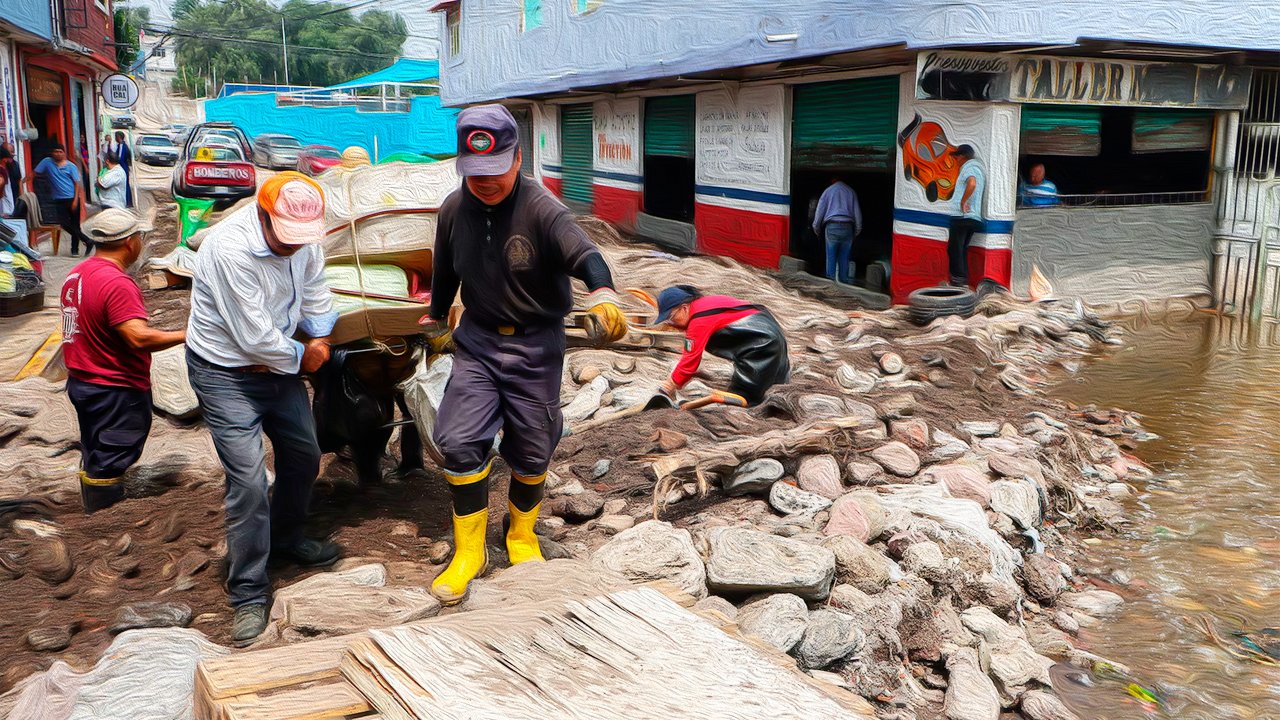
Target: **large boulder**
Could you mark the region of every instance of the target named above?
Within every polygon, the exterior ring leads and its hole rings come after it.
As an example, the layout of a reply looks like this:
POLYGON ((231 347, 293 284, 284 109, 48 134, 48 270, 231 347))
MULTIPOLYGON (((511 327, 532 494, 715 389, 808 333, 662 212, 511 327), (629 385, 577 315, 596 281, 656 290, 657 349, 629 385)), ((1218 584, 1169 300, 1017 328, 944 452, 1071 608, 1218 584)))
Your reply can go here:
POLYGON ((839 582, 849 584, 866 593, 873 594, 878 592, 888 585, 890 578, 890 564, 887 558, 858 538, 848 535, 838 535, 829 537, 823 541, 823 547, 827 548, 834 554, 835 560, 836 577, 839 582))
POLYGON ((768 492, 774 483, 781 479, 785 472, 782 464, 777 460, 770 458, 762 458, 745 463, 737 467, 729 477, 724 480, 723 489, 726 494, 733 496, 752 494, 763 494, 768 492))
POLYGON ((993 682, 981 669, 978 652, 972 648, 965 647, 953 651, 946 663, 948 674, 944 708, 944 715, 947 720, 998 720, 1001 708, 1000 699, 993 682))
POLYGON ((751 600, 738 609, 736 623, 743 633, 759 639, 783 652, 790 652, 802 638, 808 625, 809 613, 805 600, 795 595, 786 593, 778 593, 751 600))
POLYGON ((1050 684, 1049 668, 1053 661, 1036 653, 1022 630, 1006 623, 985 606, 976 606, 961 612, 961 619, 967 629, 981 637, 990 655, 990 674, 998 683, 999 689, 1004 693, 1004 705, 1011 706, 1035 682, 1046 686, 1050 684))
POLYGON ((669 522, 649 520, 621 532, 596 551, 591 562, 638 583, 661 579, 669 581, 694 597, 703 598, 707 595, 705 566, 693 543, 690 533, 686 530, 673 527, 669 522))
POLYGON ((842 496, 833 503, 830 509, 828 522, 824 531, 827 536, 844 535, 852 535, 865 542, 873 540, 883 534, 887 520, 887 514, 873 493, 865 491, 855 491, 842 496))
POLYGON ((888 472, 899 477, 912 477, 918 473, 920 468, 920 458, 910 447, 899 441, 891 441, 871 451, 870 456, 888 472))
POLYGON ((1086 590, 1086 591, 1066 593, 1060 597, 1061 604, 1090 616, 1097 617, 1110 615, 1119 611, 1123 605, 1124 599, 1116 593, 1104 590, 1086 590))
POLYGON ((789 592, 808 599, 819 600, 827 597, 835 574, 835 554, 828 549, 746 528, 723 527, 711 530, 707 536, 709 549, 706 564, 708 589, 720 594, 748 594, 764 592, 789 592))
POLYGON ((426 588, 414 586, 388 586, 386 568, 380 564, 368 564, 337 572, 319 573, 276 592, 271 616, 285 626, 309 635, 343 635, 372 628, 401 624, 439 614, 441 605, 426 588))
POLYGON ((834 500, 844 494, 845 490, 841 478, 841 472, 839 463, 834 456, 828 454, 804 456, 799 462, 796 474, 798 484, 801 489, 822 496, 829 500, 834 500))
POLYGON ((820 609, 810 613, 807 626, 799 644, 794 648, 793 653, 802 668, 811 670, 824 668, 840 661, 858 652, 865 645, 865 637, 857 627, 854 618, 845 612, 829 609, 820 609))

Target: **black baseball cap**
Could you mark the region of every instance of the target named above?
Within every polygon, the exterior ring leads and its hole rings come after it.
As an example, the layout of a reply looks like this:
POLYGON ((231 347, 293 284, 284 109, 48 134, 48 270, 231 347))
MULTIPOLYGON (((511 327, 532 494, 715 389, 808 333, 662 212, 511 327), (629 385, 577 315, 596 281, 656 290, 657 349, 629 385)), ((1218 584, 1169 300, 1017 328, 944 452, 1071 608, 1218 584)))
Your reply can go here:
POLYGON ((519 144, 518 127, 514 118, 505 106, 498 104, 489 104, 466 108, 460 112, 457 118, 458 171, 463 176, 491 176, 504 174, 511 168, 514 154, 519 144))

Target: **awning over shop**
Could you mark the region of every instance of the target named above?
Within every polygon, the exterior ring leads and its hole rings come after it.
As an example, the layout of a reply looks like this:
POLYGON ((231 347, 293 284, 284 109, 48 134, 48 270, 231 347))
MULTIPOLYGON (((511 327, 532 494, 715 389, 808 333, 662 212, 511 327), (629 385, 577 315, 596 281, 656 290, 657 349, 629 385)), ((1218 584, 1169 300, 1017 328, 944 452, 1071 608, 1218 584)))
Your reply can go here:
POLYGON ((802 85, 795 86, 793 98, 793 148, 792 163, 794 167, 892 171, 895 155, 896 126, 898 110, 899 78, 895 75, 802 85))
POLYGON ((1051 105, 1047 104, 1026 104, 1022 105, 1020 155, 1092 156, 1100 155, 1101 150, 1102 107, 1094 106, 1051 105))
POLYGON ((1213 126, 1213 113, 1209 111, 1170 109, 1145 109, 1135 112, 1133 124, 1132 153, 1144 153, 1201 151, 1210 149, 1213 126))
POLYGON ((401 59, 388 67, 370 74, 328 87, 323 90, 334 90, 350 88, 374 86, 384 84, 412 84, 435 83, 439 77, 439 62, 434 60, 423 60, 401 59))

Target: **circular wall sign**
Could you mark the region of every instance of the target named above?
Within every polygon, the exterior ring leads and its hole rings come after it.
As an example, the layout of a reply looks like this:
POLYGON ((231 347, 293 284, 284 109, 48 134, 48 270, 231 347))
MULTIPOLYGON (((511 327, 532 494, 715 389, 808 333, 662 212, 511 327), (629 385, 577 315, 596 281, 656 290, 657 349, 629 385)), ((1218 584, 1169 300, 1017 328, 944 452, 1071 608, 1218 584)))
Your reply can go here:
POLYGON ((119 109, 131 108, 138 101, 139 91, 138 86, 132 78, 122 74, 112 74, 105 79, 102 84, 102 93, 104 102, 111 107, 119 109))

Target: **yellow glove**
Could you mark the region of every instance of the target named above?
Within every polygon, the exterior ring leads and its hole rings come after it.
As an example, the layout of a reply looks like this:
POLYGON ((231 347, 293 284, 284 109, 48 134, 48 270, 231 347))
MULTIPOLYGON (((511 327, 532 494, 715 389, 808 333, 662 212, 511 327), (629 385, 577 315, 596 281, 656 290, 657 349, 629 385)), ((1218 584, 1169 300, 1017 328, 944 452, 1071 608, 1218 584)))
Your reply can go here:
POLYGON ((432 354, 438 354, 446 352, 452 352, 455 348, 452 340, 451 329, 446 321, 433 319, 425 315, 418 323, 424 327, 423 334, 426 338, 432 354))
POLYGON ((585 324, 588 335, 594 344, 601 346, 619 340, 628 333, 628 324, 625 316, 618 305, 618 297, 611 288, 601 288, 588 295, 588 313, 585 319, 585 324))

